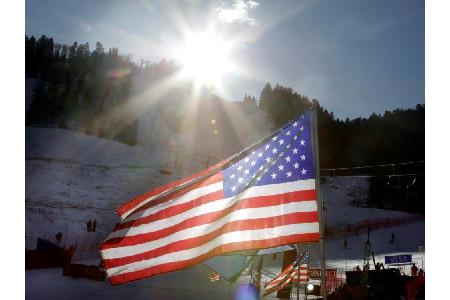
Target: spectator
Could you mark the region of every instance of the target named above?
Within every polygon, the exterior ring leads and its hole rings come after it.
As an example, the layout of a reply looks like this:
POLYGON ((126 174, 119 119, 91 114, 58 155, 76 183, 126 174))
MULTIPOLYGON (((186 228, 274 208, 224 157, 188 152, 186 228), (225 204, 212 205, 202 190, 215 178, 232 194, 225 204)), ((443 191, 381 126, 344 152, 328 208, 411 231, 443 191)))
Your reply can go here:
POLYGON ((417 276, 418 269, 416 265, 415 266, 414 262, 411 268, 411 276, 417 276))
POLYGON ((95 218, 94 221, 92 223, 92 231, 95 232, 96 230, 96 225, 97 223, 95 218))
POLYGON ((364 266, 364 271, 366 271, 370 270, 370 265, 368 261, 364 266))
POLYGON ((357 265, 354 270, 355 271, 360 272, 361 270, 359 266, 360 265, 357 265))
POLYGON ((421 268, 418 273, 418 277, 424 277, 424 272, 422 268, 421 268))
POLYGON ((391 244, 394 243, 395 239, 394 241, 395 237, 394 233, 391 234, 391 238, 390 242, 391 244))
POLYGON ((348 248, 347 240, 345 239, 344 238, 344 243, 343 248, 346 249, 348 248))
POLYGON ((381 267, 381 265, 378 261, 375 265, 375 269, 376 271, 380 271, 381 267))
POLYGON ((63 234, 60 232, 58 232, 55 236, 56 241, 57 245, 61 245, 60 244, 63 234))
POLYGON ((90 232, 91 232, 92 228, 92 223, 90 219, 89 220, 87 223, 87 231, 90 232))

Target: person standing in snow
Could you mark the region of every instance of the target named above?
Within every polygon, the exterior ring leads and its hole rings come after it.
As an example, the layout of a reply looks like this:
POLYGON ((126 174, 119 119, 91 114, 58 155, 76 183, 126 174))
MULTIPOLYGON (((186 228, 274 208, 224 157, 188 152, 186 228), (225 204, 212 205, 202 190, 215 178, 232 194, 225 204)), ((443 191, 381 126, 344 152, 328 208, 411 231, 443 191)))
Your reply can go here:
POLYGON ((393 244, 394 242, 394 240, 395 236, 393 232, 391 235, 391 238, 390 243, 393 244))
POLYGON ((92 223, 90 219, 89 220, 87 223, 87 230, 89 233, 92 229, 92 223))
POLYGON ((55 236, 56 241, 57 245, 59 245, 61 241, 62 237, 62 233, 60 232, 58 232, 55 236))
POLYGON ((92 223, 92 231, 95 232, 96 230, 96 225, 97 223, 95 218, 94 221, 92 223))
POLYGON ((411 276, 415 276, 413 277, 417 276, 418 269, 416 265, 415 266, 414 262, 411 268, 411 276))
POLYGON ((418 277, 424 277, 424 273, 423 269, 420 269, 418 273, 418 277))

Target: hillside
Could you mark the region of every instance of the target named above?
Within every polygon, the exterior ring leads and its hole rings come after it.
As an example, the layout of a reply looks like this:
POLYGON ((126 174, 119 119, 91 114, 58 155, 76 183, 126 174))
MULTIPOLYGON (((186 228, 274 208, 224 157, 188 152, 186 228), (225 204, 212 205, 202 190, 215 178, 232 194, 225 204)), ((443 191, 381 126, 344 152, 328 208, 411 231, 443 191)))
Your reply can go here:
MULTIPOLYGON (((63 243, 85 245, 89 247, 75 254, 75 259, 89 260, 97 264, 99 256, 95 246, 105 238, 119 220, 113 209, 125 201, 152 188, 182 177, 205 167, 204 157, 193 154, 181 156, 175 165, 175 155, 162 146, 129 146, 116 142, 62 129, 42 128, 26 128, 26 248, 34 248, 38 237, 52 238, 57 231, 63 232, 63 243), (95 218, 98 223, 97 232, 88 234, 85 229, 87 220, 95 218)), ((97 283, 81 279, 76 280, 60 276, 60 271, 44 270, 27 271, 27 295, 49 299, 57 299, 68 290, 73 290, 73 300, 81 296, 85 298, 110 297, 113 290, 118 300, 125 294, 134 295, 137 300, 151 295, 156 298, 177 299, 192 299, 208 293, 218 299, 227 299, 228 285, 224 280, 214 285, 207 280, 208 269, 202 264, 182 271, 166 274, 118 287, 111 288, 108 283, 97 283), (177 285, 183 292, 172 290, 177 285), (38 284, 44 288, 40 289, 33 288, 38 284), (53 284, 58 282, 55 290, 53 284)), ((367 182, 359 179, 356 187, 351 178, 339 177, 334 181, 343 188, 337 189, 330 184, 322 184, 322 192, 326 208, 325 217, 328 226, 339 227, 345 224, 353 224, 367 219, 372 220, 384 218, 400 219, 410 214, 392 211, 354 207, 349 204, 355 198, 347 194, 350 188, 358 188, 363 191, 367 190, 367 182)), ((372 233, 373 246, 378 259, 382 259, 384 254, 404 252, 413 253, 414 260, 419 263, 424 260, 424 255, 418 251, 418 247, 424 245, 424 221, 378 230, 372 233), (393 231, 398 241, 392 245, 388 241, 393 231)), ((366 238, 365 231, 360 234, 347 238, 350 249, 342 250, 343 238, 334 238, 326 241, 327 266, 341 269, 350 268, 362 263, 363 244, 366 238)), ((269 280, 268 274, 280 272, 282 255, 277 255, 273 261, 268 254, 264 264, 266 272, 262 282, 269 280)), ((311 245, 311 265, 318 265, 318 245, 311 245)), ((238 282, 247 283, 250 277, 242 276, 238 282)), ((219 260, 219 266, 225 264, 227 260, 219 260)))

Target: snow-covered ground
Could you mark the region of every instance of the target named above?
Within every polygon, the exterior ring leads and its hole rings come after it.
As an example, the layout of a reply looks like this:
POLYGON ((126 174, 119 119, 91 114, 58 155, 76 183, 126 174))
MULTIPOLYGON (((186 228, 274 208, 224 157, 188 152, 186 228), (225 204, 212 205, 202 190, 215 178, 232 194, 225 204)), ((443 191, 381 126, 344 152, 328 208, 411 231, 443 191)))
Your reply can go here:
POLYGON ((178 167, 174 168, 176 156, 169 157, 167 149, 156 147, 151 148, 142 146, 133 147, 112 141, 61 129, 37 128, 26 128, 26 247, 34 248, 37 237, 52 237, 60 230, 63 234, 63 242, 73 243, 82 239, 103 239, 120 219, 114 214, 114 208, 125 201, 144 192, 168 182, 181 178, 205 167, 205 162, 194 156, 176 162, 178 167), (85 229, 87 220, 97 218, 97 233, 88 235, 85 229))
MULTIPOLYGON (((63 243, 95 245, 105 238, 119 219, 114 212, 114 208, 133 197, 160 185, 183 177, 205 167, 204 159, 193 154, 185 154, 176 161, 175 155, 166 148, 153 145, 132 147, 116 142, 61 129, 26 128, 26 247, 34 249, 38 237, 52 237, 60 230, 63 234, 63 243), (85 229, 87 220, 96 218, 97 224, 97 233, 87 233, 85 229)), ((26 271, 26 291, 28 299, 59 299, 100 298, 119 299, 129 297, 136 299, 192 299, 207 298, 228 299, 229 285, 224 280, 214 283, 209 283, 207 267, 201 264, 185 270, 162 275, 112 288, 109 283, 63 277, 60 269, 26 271)), ((410 214, 400 212, 351 206, 352 200, 363 201, 368 187, 364 178, 338 177, 333 182, 322 185, 322 193, 325 206, 325 218, 328 225, 337 227, 369 219, 390 218, 402 218, 410 214)), ((415 223, 373 231, 371 235, 372 246, 377 260, 384 262, 384 256, 400 253, 412 253, 414 262, 420 267, 425 267, 424 253, 419 251, 419 246, 425 246, 425 225, 423 220, 415 223), (389 243, 391 233, 395 234, 395 243, 389 243)), ((328 268, 350 269, 362 263, 366 233, 347 237, 348 249, 343 249, 343 239, 326 240, 325 248, 328 268)), ((271 255, 265 256, 263 267, 267 274, 279 274, 283 255, 277 254, 274 260, 271 255)), ((310 262, 311 266, 319 266, 318 244, 311 246, 310 262)), ((75 258, 100 258, 94 246, 88 251, 75 254, 75 258)), ((233 291, 239 283, 248 283, 250 278, 244 276, 232 287, 233 291)), ((269 280, 269 276, 263 275, 262 282, 269 280)))
POLYGON ((75 300, 82 299, 89 300, 108 299, 112 300, 119 299, 134 299, 138 300, 159 299, 196 299, 228 299, 229 285, 226 281, 222 280, 213 283, 209 282, 208 275, 209 270, 200 264, 191 268, 181 271, 164 274, 124 285, 112 286, 106 281, 102 282, 79 278, 74 278, 62 276, 62 269, 26 270, 26 298, 30 299, 61 300, 59 299, 75 300))

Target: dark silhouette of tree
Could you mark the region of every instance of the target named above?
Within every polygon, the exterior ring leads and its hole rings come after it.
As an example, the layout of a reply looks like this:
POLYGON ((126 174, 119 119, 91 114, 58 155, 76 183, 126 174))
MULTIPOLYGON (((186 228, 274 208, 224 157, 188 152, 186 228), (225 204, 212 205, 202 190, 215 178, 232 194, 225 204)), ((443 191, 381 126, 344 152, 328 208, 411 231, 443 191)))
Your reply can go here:
MULTIPOLYGON (((318 107, 318 115, 320 154, 320 165, 321 169, 328 168, 347 167, 424 160, 425 156, 425 108, 424 104, 417 104, 415 108, 386 111, 383 115, 373 114, 366 118, 359 117, 351 120, 347 117, 345 121, 335 118, 333 113, 322 107, 316 99, 309 101, 307 97, 298 94, 291 89, 277 85, 273 89, 268 82, 261 91, 259 107, 266 111, 275 124, 274 129, 279 127, 300 114, 309 107, 313 106, 318 107)), ((388 184, 385 177, 374 177, 369 181, 370 189, 368 204, 380 208, 399 209, 414 212, 424 212, 424 181, 420 176, 416 176, 415 186, 405 189, 413 179, 407 177, 402 178, 392 177, 392 181, 388 184)), ((408 173, 424 173, 416 166, 415 169, 402 171, 408 173)), ((402 170, 388 170, 395 173, 402 170)))
POLYGON ((256 98, 253 96, 252 96, 245 94, 245 95, 242 101, 242 104, 244 112, 248 114, 252 113, 258 109, 256 98))
POLYGON ((54 43, 52 39, 42 35, 37 42, 34 37, 25 37, 26 57, 26 76, 38 79, 33 95, 32 102, 26 120, 26 125, 53 126, 81 130, 87 133, 114 139, 131 144, 136 143, 137 127, 133 118, 119 113, 111 114, 110 112, 129 100, 132 74, 134 66, 129 56, 120 56, 117 48, 111 48, 106 55, 102 44, 97 41, 95 50, 91 52, 89 44, 74 42, 71 46, 54 43), (98 117, 104 115, 109 119, 98 123, 98 117), (114 76, 118 72, 121 76, 114 76))

